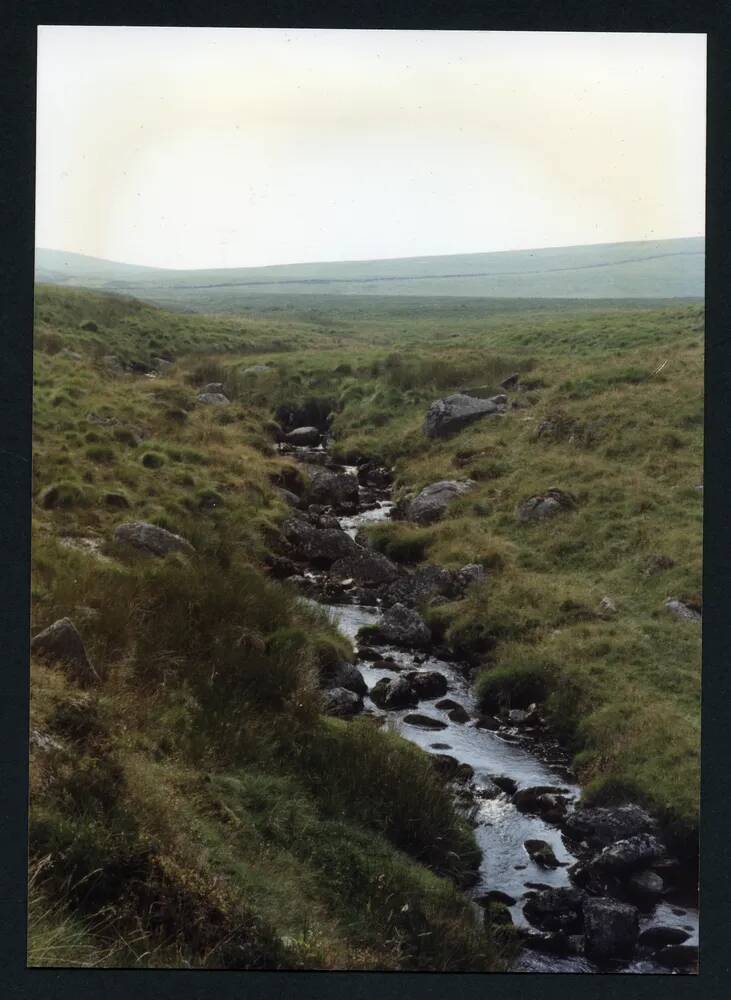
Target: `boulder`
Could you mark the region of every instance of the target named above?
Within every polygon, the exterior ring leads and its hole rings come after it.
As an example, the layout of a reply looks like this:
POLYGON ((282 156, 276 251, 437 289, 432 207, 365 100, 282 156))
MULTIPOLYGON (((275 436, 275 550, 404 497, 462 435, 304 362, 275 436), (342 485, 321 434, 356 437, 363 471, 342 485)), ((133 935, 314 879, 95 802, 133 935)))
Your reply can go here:
POLYGON ((463 706, 459 705, 449 711, 448 716, 451 721, 459 724, 463 724, 468 722, 470 718, 469 714, 463 706))
POLYGON ((353 663, 342 661, 327 669, 323 669, 321 673, 321 683, 324 688, 342 688, 350 691, 362 697, 368 693, 368 688, 361 672, 353 663))
POLYGON ((512 373, 500 382, 500 388, 504 389, 508 389, 513 388, 518 384, 519 377, 519 373, 512 373))
POLYGON ((483 581, 486 575, 483 567, 478 564, 468 564, 459 570, 456 575, 457 579, 457 585, 460 592, 464 592, 468 587, 483 581))
POLYGON ((76 682, 85 687, 99 679, 95 670, 88 659, 82 639, 76 628, 69 618, 65 617, 56 621, 32 638, 30 648, 32 654, 40 659, 62 664, 76 682))
POLYGON ((362 711, 363 707, 362 698, 354 692, 341 687, 335 687, 324 692, 322 700, 323 710, 326 714, 338 717, 350 717, 362 711))
POLYGON ((310 426, 305 427, 298 427, 287 433, 284 436, 285 441, 290 444, 301 447, 306 446, 316 446, 321 442, 322 434, 318 428, 310 426))
POLYGON ((560 865, 550 844, 543 840, 537 839, 529 839, 524 842, 524 848, 533 862, 544 868, 555 868, 560 865))
POLYGON ((297 507, 299 503, 299 498, 297 495, 283 487, 275 487, 276 494, 290 507, 297 507))
POLYGON ((517 784, 515 780, 508 776, 503 776, 492 776, 491 779, 494 784, 505 793, 510 796, 514 795, 517 790, 517 784))
POLYGON ((507 715, 507 720, 510 725, 533 725, 537 724, 541 721, 538 713, 536 704, 532 703, 527 709, 521 709, 517 708, 508 710, 507 715))
POLYGON ((188 554, 194 552, 194 548, 186 539, 163 528, 144 522, 125 522, 115 528, 113 536, 115 542, 129 545, 142 551, 158 556, 164 556, 172 552, 181 552, 188 554))
POLYGON ((663 894, 665 886, 662 878, 656 873, 648 870, 633 874, 628 880, 626 886, 627 894, 641 907, 653 905, 663 894))
POLYGON ((447 724, 438 719, 417 713, 412 713, 405 716, 403 720, 406 724, 422 729, 431 730, 442 730, 447 728, 447 724))
POLYGON ((371 700, 381 709, 397 709, 409 707, 415 707, 418 703, 418 699, 409 682, 402 676, 395 678, 381 678, 370 691, 371 700))
POLYGON ((361 585, 376 585, 387 584, 395 580, 399 573, 399 567, 385 556, 372 550, 362 550, 352 555, 338 560, 331 567, 332 576, 342 579, 351 579, 361 585))
POLYGON ((510 895, 500 890, 490 890, 474 899, 480 905, 484 906, 494 902, 499 903, 505 906, 512 906, 516 904, 517 900, 510 895))
POLYGON ((492 399, 482 399, 461 393, 456 393, 431 403, 424 420, 423 432, 427 437, 434 438, 443 437, 459 431, 478 420, 503 412, 504 405, 492 399))
POLYGON ((434 766, 437 770, 447 781, 468 782, 474 777, 474 770, 469 764, 461 763, 451 755, 441 753, 432 755, 431 759, 434 766))
POLYGON ((571 887, 559 887, 561 888, 543 890, 527 900, 523 909, 524 916, 533 925, 544 931, 556 931, 563 930, 569 933, 582 930, 583 920, 583 907, 586 896, 581 890, 571 887))
POLYGON ((546 786, 534 786, 515 792, 512 797, 512 802, 520 812, 540 816, 549 823, 558 823, 565 816, 568 806, 567 797, 557 788, 546 786))
POLYGON ((542 520, 552 517, 561 512, 573 509, 576 505, 576 498, 571 494, 557 488, 551 488, 545 494, 532 496, 521 502, 517 509, 516 515, 518 522, 523 523, 542 520))
POLYGON ((231 402, 224 394, 220 393, 203 392, 197 395, 197 401, 204 404, 218 406, 227 405, 231 402))
POLYGON ((350 536, 340 528, 319 529, 313 526, 302 517, 291 517, 281 526, 285 538, 291 545, 297 558, 307 561, 328 566, 339 559, 359 554, 361 550, 350 536))
POLYGON ((638 912, 635 907, 607 897, 590 897, 585 900, 583 908, 585 940, 585 949, 587 957, 599 962, 622 958, 630 958, 633 953, 639 934, 638 912))
POLYGON ((633 804, 611 807, 578 807, 566 815, 563 825, 563 831, 569 836, 579 841, 585 841, 591 848, 604 847, 637 834, 654 831, 656 823, 646 811, 633 804))
POLYGON ((450 698, 444 698, 435 703, 435 707, 442 710, 448 711, 460 707, 459 703, 450 698))
POLYGON ((466 493, 476 485, 474 480, 444 480, 433 483, 424 488, 419 494, 406 504, 404 511, 405 517, 420 524, 430 524, 442 518, 453 501, 466 493))
POLYGON ((387 489, 392 482, 392 474, 387 468, 372 461, 367 461, 358 467, 357 474, 358 481, 360 485, 370 487, 376 489, 387 489))
POLYGON ((355 508, 358 502, 358 484, 357 477, 351 473, 337 472, 323 468, 315 472, 308 486, 306 496, 309 503, 318 505, 329 506, 336 509, 341 508, 345 505, 351 505, 355 508))
POLYGON ((675 598, 668 598, 664 604, 665 608, 676 617, 682 619, 700 622, 703 618, 699 611, 685 603, 675 598))
POLYGON ((440 697, 446 693, 447 689, 447 680, 445 676, 437 671, 409 671, 402 676, 410 683, 413 690, 419 700, 432 700, 440 697))
POLYGON ((644 869, 665 854, 665 848, 656 837, 648 833, 642 833, 615 843, 605 848, 592 862, 592 867, 602 873, 620 877, 624 876, 639 869, 644 869))
POLYGON ((397 602, 384 614, 380 623, 376 626, 374 631, 369 631, 369 637, 376 638, 383 642, 406 648, 427 649, 431 642, 431 633, 423 619, 413 610, 397 602))
POLYGON ((399 603, 410 607, 427 602, 431 598, 435 596, 456 596, 455 585, 455 574, 441 567, 430 565, 426 565, 407 575, 401 576, 387 587, 382 596, 384 607, 399 603))
POLYGON ((491 800, 501 797, 504 791, 487 776, 482 775, 479 780, 479 786, 475 790, 476 796, 482 799, 491 800))
POLYGON ((673 926, 656 925, 648 928, 641 933, 639 937, 639 944, 650 948, 657 949, 670 945, 682 944, 690 937, 690 933, 681 927, 673 926))

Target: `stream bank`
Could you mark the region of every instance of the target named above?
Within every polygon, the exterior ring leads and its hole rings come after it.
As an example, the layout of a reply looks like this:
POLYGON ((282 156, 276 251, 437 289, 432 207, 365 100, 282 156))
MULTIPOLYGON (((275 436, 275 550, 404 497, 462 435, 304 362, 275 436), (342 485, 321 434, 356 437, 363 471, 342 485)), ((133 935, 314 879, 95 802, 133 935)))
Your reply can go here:
POLYGON ((321 604, 357 649, 357 665, 325 681, 327 710, 336 715, 372 714, 435 757, 435 764, 451 783, 458 803, 471 818, 483 861, 468 892, 477 905, 493 911, 495 902, 506 908, 524 943, 512 971, 567 972, 687 973, 696 970, 699 918, 692 893, 680 890, 678 863, 668 856, 653 819, 635 805, 592 810, 580 806, 581 791, 564 751, 543 724, 538 707, 523 712, 506 708, 498 717, 483 716, 471 691, 469 666, 451 659, 449 651, 434 645, 415 607, 425 594, 460 596, 483 571, 470 565, 453 574, 435 567, 406 572, 363 544, 362 527, 389 518, 393 507, 389 473, 364 460, 358 467, 336 465, 323 446, 290 442, 279 447, 311 470, 310 486, 302 497, 292 496, 293 515, 284 528, 289 547, 275 568, 308 598, 321 604))

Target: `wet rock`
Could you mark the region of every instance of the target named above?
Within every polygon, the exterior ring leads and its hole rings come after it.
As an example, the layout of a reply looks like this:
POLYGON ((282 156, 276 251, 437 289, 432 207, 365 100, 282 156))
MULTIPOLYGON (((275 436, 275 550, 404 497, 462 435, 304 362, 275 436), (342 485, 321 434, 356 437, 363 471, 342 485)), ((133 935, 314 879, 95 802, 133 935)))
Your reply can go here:
POLYGON ((483 917, 485 926, 513 926, 513 918, 507 906, 499 902, 495 901, 488 904, 484 910, 483 917))
POLYGON ((677 618, 699 622, 703 619, 700 612, 694 608, 676 598, 669 598, 664 602, 664 607, 677 618))
POLYGON ((513 779, 507 776, 492 776, 491 779, 497 787, 510 796, 514 795, 517 790, 517 782, 513 779))
POLYGON ((298 496, 290 491, 282 487, 277 487, 275 491, 280 498, 291 507, 297 507, 300 501, 298 496))
POLYGON ((395 672, 400 672, 402 669, 402 665, 390 657, 385 659, 376 659, 372 664, 374 669, 380 669, 395 672))
POLYGON ((530 497, 519 504, 516 514, 517 520, 521 523, 544 520, 564 511, 573 509, 576 505, 576 499, 572 494, 557 488, 551 488, 544 494, 530 497))
POLYGON ((208 405, 221 406, 230 404, 230 400, 222 393, 217 393, 203 392, 197 395, 197 402, 208 405))
POLYGON ((72 621, 65 617, 56 621, 32 638, 30 645, 31 654, 41 659, 63 665, 72 678, 83 687, 98 681, 98 675, 88 659, 83 641, 72 621))
POLYGON ((431 403, 424 420, 423 432, 427 437, 435 438, 448 436, 481 419, 502 412, 505 405, 492 399, 482 399, 461 393, 456 393, 431 403))
POLYGON ((461 707, 457 702, 450 698, 444 698, 435 703, 435 707, 442 710, 448 710, 455 709, 461 707))
POLYGON ((662 896, 665 887, 663 879, 656 873, 651 871, 644 871, 633 874, 627 881, 626 888, 628 895, 641 907, 653 905, 662 896))
POLYGON ((538 839, 529 839, 524 842, 524 848, 533 862, 544 868, 555 868, 560 865, 551 846, 545 841, 538 839))
POLYGON ((333 576, 352 579, 359 584, 368 585, 378 585, 388 583, 396 579, 399 574, 399 569, 393 562, 383 555, 377 552, 369 550, 363 550, 335 562, 330 569, 333 576))
POLYGON ((603 961, 621 958, 631 958, 638 938, 638 912, 636 908, 608 897, 590 897, 585 900, 583 907, 585 940, 585 949, 588 957, 596 961, 603 961))
POLYGON ((285 434, 284 438, 287 443, 300 447, 316 446, 321 442, 322 435, 318 428, 310 426, 296 428, 285 434))
POLYGON ((413 713, 405 716, 403 720, 405 723, 418 728, 430 730, 442 730, 447 728, 447 724, 437 719, 417 713, 413 713))
POLYGON ((432 763, 439 773, 448 781, 469 782, 474 776, 474 771, 472 767, 465 763, 460 763, 457 759, 450 755, 441 753, 432 755, 432 763))
POLYGON ((357 475, 359 484, 381 490, 387 489, 392 484, 392 477, 391 473, 387 468, 369 460, 358 467, 357 475))
POLYGON ((475 898, 475 902, 483 906, 496 902, 506 906, 512 906, 516 904, 517 900, 508 894, 500 890, 489 890, 489 891, 475 898))
POLYGON ((487 715, 481 715, 476 719, 475 726, 477 728, 492 731, 496 731, 500 729, 501 722, 493 716, 487 715))
POLYGON ((676 945, 681 944, 687 940, 690 936, 689 932, 677 926, 671 926, 657 925, 648 928, 641 933, 639 937, 639 944, 654 949, 659 949, 668 945, 676 945))
POLYGON ((441 567, 427 565, 397 579, 387 587, 382 596, 384 606, 388 607, 396 603, 400 603, 410 607, 426 602, 431 598, 438 595, 457 596, 455 574, 441 567))
POLYGON ((357 652, 357 658, 364 661, 373 662, 378 661, 382 659, 382 654, 378 651, 367 646, 363 645, 358 647, 357 652))
POLYGON ((433 483, 426 487, 414 498, 405 505, 404 512, 406 518, 421 524, 430 524, 442 518, 453 501, 471 490, 477 484, 472 480, 444 480, 433 483))
POLYGON ((297 575, 297 567, 292 561, 286 557, 268 553, 264 560, 265 565, 268 567, 270 575, 274 578, 279 580, 290 578, 297 575))
POLYGON ((368 693, 368 688, 361 672, 356 666, 351 663, 343 661, 336 664, 330 668, 322 671, 321 682, 326 688, 344 688, 362 697, 368 693))
POLYGON ((556 788, 548 786, 535 786, 517 791, 512 798, 512 802, 520 812, 540 816, 549 823, 559 823, 565 815, 568 807, 567 797, 556 788))
POLYGON ((551 931, 564 930, 569 933, 581 930, 583 925, 583 909, 585 894, 574 887, 560 887, 560 888, 544 890, 526 902, 523 909, 524 916, 533 925, 542 930, 551 931))
POLYGON ((432 700, 446 693, 447 689, 447 680, 445 676, 437 671, 410 671, 404 674, 405 679, 407 679, 419 700, 432 700))
POLYGON ((293 517, 284 522, 282 529, 285 538, 291 545, 297 558, 323 566, 328 566, 339 559, 359 554, 360 549, 349 535, 340 528, 318 529, 301 517, 293 517))
POLYGON ((428 649, 431 642, 431 633, 423 619, 412 609, 397 603, 390 608, 383 616, 380 623, 373 627, 373 631, 369 631, 369 637, 401 647, 419 649, 428 649))
POLYGON ((350 717, 361 712, 363 708, 363 702, 361 697, 352 691, 343 688, 335 687, 324 692, 322 699, 323 710, 326 714, 338 717, 350 717))
POLYGON ((444 743, 437 742, 429 744, 430 748, 440 750, 447 750, 452 749, 451 745, 444 743))
POLYGON ((329 469, 319 469, 313 476, 308 486, 306 495, 309 503, 331 507, 346 512, 346 507, 350 506, 353 510, 357 509, 358 499, 358 484, 357 477, 350 473, 333 471, 329 469))
POLYGON ((463 724, 468 722, 470 718, 469 714, 463 706, 459 705, 448 712, 448 716, 451 721, 459 724, 463 724))
POLYGON ((486 800, 491 800, 500 797, 504 794, 501 788, 488 777, 482 776, 479 780, 479 787, 475 788, 475 793, 478 798, 486 800))
POLYGON ((562 825, 565 833, 578 841, 586 841, 590 847, 603 847, 640 833, 653 831, 656 827, 655 821, 645 810, 633 804, 611 807, 579 807, 568 813, 562 825))
POLYGON ((698 962, 698 947, 694 945, 680 944, 663 946, 656 954, 657 961, 669 968, 688 968, 696 966, 698 962))
POLYGON ((665 848, 653 834, 643 833, 617 842, 603 850, 592 862, 592 867, 600 872, 616 876, 624 876, 638 869, 644 868, 665 854, 665 848))
POLYGON ((380 708, 387 710, 414 707, 418 704, 418 699, 411 685, 405 678, 401 676, 393 679, 387 678, 380 679, 370 691, 371 700, 380 708))
POLYGON ((507 721, 512 725, 534 725, 540 723, 540 717, 535 703, 533 703, 526 709, 512 709, 507 712, 507 721))
POLYGON ((145 552, 158 556, 164 556, 172 552, 181 552, 189 554, 194 552, 194 548, 186 539, 163 528, 144 522, 126 522, 116 527, 113 534, 114 541, 121 544, 126 544, 145 552))

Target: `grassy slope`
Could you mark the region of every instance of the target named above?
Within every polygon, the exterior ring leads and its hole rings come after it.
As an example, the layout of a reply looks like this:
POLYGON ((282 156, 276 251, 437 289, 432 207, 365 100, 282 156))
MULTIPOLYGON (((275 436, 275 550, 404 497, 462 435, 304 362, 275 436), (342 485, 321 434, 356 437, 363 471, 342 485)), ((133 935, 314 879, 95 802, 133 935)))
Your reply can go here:
POLYGON ((480 318, 476 307, 446 306, 436 313, 363 315, 361 324, 351 312, 351 349, 297 354, 295 363, 283 358, 276 380, 259 390, 265 399, 289 398, 301 384, 311 384, 340 410, 334 425, 340 455, 375 455, 397 466, 397 492, 403 496, 438 478, 469 476, 479 485, 435 527, 417 528, 401 522, 372 529, 374 542, 390 555, 413 563, 423 558, 455 567, 477 559, 491 572, 488 584, 466 602, 428 611, 435 627, 446 631, 456 650, 485 665, 478 683, 487 707, 500 691, 544 698, 553 720, 577 754, 576 761, 590 800, 640 799, 656 809, 681 840, 693 842, 697 825, 700 640, 698 626, 673 618, 662 606, 668 596, 698 600, 701 576, 703 312, 699 305, 647 310, 571 307, 501 311, 492 302, 480 318), (531 405, 495 421, 484 421, 443 442, 427 441, 419 429, 428 403, 451 390, 468 387, 488 393, 513 369, 535 386, 524 396, 531 405), (574 492, 578 499, 578 511, 544 525, 520 526, 514 516, 518 501, 554 485, 574 492), (606 594, 618 605, 616 616, 602 617, 598 605, 606 594), (541 421, 550 418, 557 428, 553 435, 536 436, 541 421), (652 569, 655 556, 668 556, 675 565, 652 569))
POLYGON ((211 310, 242 307, 253 294, 287 295, 306 294, 389 296, 472 296, 559 297, 699 296, 703 295, 704 238, 688 238, 530 250, 362 261, 326 262, 259 267, 198 270, 169 270, 131 266, 63 252, 39 249, 37 253, 38 280, 66 282, 104 290, 122 290, 158 304, 175 304, 211 310))
POLYGON ((74 291, 41 288, 37 298, 34 446, 33 632, 68 614, 80 630, 102 682, 88 692, 78 689, 58 667, 32 662, 31 852, 30 959, 32 964, 340 968, 497 968, 497 947, 479 927, 453 880, 474 861, 474 838, 422 753, 364 720, 351 726, 320 717, 316 675, 322 664, 352 652, 324 617, 263 575, 260 565, 285 510, 274 489, 285 465, 273 453, 266 408, 258 406, 242 379, 189 352, 262 351, 281 360, 287 347, 311 350, 327 345, 324 333, 304 320, 294 329, 269 321, 170 315, 138 303, 74 291), (136 558, 111 542, 113 525, 129 519, 146 519, 186 535, 196 547, 195 557, 136 558), (178 359, 170 374, 157 379, 115 374, 102 359, 108 354, 144 362, 161 351, 178 359), (194 385, 222 376, 236 402, 226 409, 194 407, 194 385))

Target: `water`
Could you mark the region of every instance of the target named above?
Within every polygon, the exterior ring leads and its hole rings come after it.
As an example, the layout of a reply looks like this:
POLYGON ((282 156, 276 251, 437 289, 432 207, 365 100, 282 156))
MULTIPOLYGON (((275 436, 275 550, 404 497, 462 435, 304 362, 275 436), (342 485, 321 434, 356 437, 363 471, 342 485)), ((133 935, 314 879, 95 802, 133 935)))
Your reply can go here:
MULTIPOLYGON (((448 711, 435 708, 440 698, 420 701, 417 709, 381 710, 366 696, 364 700, 365 711, 387 718, 386 724, 429 753, 446 753, 473 768, 477 803, 475 835, 483 854, 478 881, 469 891, 473 898, 491 890, 501 890, 517 901, 510 908, 515 926, 529 927, 522 912, 526 894, 531 891, 530 883, 553 887, 571 885, 566 869, 577 860, 566 848, 559 829, 536 817, 519 812, 506 794, 480 799, 479 789, 492 788, 492 777, 508 776, 521 788, 550 785, 565 794, 570 804, 578 799, 580 790, 561 750, 536 744, 532 751, 526 732, 502 728, 496 732, 475 725, 479 712, 470 685, 455 664, 403 650, 379 645, 379 655, 393 659, 400 671, 382 669, 364 661, 357 663, 370 690, 382 677, 393 678, 402 670, 438 671, 446 677, 448 690, 445 696, 461 705, 471 718, 465 724, 450 720, 448 711), (560 867, 546 870, 531 860, 523 844, 530 839, 542 840, 551 845, 560 867), (404 717, 415 711, 440 722, 443 728, 429 731, 404 722, 404 717)), ((549 956, 524 947, 513 968, 517 972, 587 973, 601 971, 586 958, 549 956)), ((698 945, 698 914, 695 908, 668 899, 640 918, 640 930, 657 925, 682 927, 691 934, 686 943, 698 945)), ((381 614, 377 608, 358 605, 323 605, 339 629, 357 644, 357 631, 363 626, 377 623, 381 614)), ((377 506, 353 516, 338 518, 342 526, 353 538, 361 526, 389 518, 393 503, 379 500, 377 506)), ((636 974, 667 973, 671 971, 649 958, 640 957, 613 970, 636 974)))

